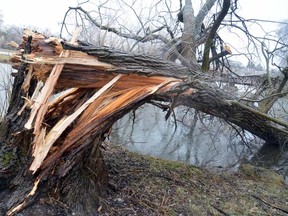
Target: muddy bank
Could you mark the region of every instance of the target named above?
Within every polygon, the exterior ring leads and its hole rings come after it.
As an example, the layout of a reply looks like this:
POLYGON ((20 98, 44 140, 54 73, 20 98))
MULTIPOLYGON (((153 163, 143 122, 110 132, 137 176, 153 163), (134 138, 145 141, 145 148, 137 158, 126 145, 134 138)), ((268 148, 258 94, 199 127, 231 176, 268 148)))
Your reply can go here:
MULTIPOLYGON (((225 173, 213 173, 205 169, 201 169, 179 162, 175 162, 151 157, 129 152, 119 147, 105 144, 104 156, 109 173, 109 181, 107 190, 100 196, 100 204, 97 210, 99 214, 103 216, 144 215, 165 215, 169 216, 212 215, 288 215, 288 188, 285 186, 283 177, 270 170, 246 164, 242 166, 239 172, 231 174, 225 173)), ((36 196, 36 203, 32 203, 27 208, 17 214, 19 216, 50 215, 59 215, 64 216, 75 215, 72 210, 68 207, 64 200, 56 199, 51 196, 43 198, 40 193, 39 200, 36 196)), ((9 194, 9 189, 3 189, 0 194, 0 200, 6 199, 9 194)), ((0 206, 0 213, 4 214, 4 206, 0 206)), ((95 175, 95 171, 91 170, 91 175, 95 175)), ((52 193, 47 190, 47 194, 52 193)), ((84 198, 82 202, 87 202, 84 198)))
POLYGON ((283 177, 273 171, 249 165, 242 165, 241 169, 238 173, 230 174, 225 173, 217 174, 178 162, 173 162, 129 152, 118 147, 106 146, 107 150, 105 156, 109 170, 109 186, 107 195, 102 197, 102 205, 99 209, 100 215, 287 215, 288 211, 288 193, 287 186, 285 186, 283 177))

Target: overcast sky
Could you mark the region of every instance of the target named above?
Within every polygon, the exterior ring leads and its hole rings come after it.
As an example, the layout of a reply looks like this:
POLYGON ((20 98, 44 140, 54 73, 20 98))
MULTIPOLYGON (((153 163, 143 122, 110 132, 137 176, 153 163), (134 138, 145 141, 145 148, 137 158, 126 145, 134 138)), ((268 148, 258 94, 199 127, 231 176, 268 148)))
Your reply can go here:
MULTIPOLYGON (((0 0, 0 8, 3 18, 5 24, 23 25, 30 26, 35 26, 43 28, 48 28, 54 31, 59 31, 59 24, 62 20, 69 6, 77 6, 77 0, 51 0, 47 1, 35 0, 0 0)), ((256 18, 274 20, 278 21, 288 19, 288 0, 238 0, 241 11, 241 15, 247 18, 256 18)))
MULTIPOLYGON (((57 35, 60 31, 60 24, 63 20, 65 13, 68 9, 69 6, 77 6, 78 1, 82 2, 86 0, 51 0, 47 1, 35 0, 0 0, 0 12, 3 16, 4 25, 13 25, 29 27, 38 27, 41 29, 49 29, 57 35)), ((270 20, 279 21, 288 20, 288 0, 238 0, 239 7, 238 14, 247 19, 252 18, 270 20)), ((247 47, 245 40, 237 39, 238 35, 226 34, 222 35, 221 36, 223 40, 238 50, 247 47)), ((267 32, 275 30, 277 26, 276 24, 265 24, 267 32)), ((251 25, 249 31, 254 31, 257 27, 251 25)), ((197 0, 192 0, 194 5, 197 0)), ((231 51, 234 53, 235 49, 231 51)), ((93 1, 97 3, 97 0, 93 1)), ((175 1, 177 0, 170 0, 175 1)))
POLYGON ((63 19, 64 15, 67 10, 69 6, 77 6, 77 0, 50 0, 46 1, 40 0, 0 0, 0 9, 3 16, 3 20, 5 25, 30 26, 35 26, 44 29, 48 28, 54 31, 59 32, 60 27, 59 23, 61 23, 63 19))

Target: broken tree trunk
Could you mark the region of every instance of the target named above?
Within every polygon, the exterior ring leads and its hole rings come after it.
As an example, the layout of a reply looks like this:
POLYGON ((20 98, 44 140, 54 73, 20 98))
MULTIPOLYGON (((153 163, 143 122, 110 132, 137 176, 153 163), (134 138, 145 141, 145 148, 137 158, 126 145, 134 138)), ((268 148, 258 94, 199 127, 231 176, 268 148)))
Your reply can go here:
POLYGON ((239 102, 240 100, 234 95, 229 94, 218 88, 210 84, 213 78, 206 75, 202 75, 199 71, 195 71, 182 66, 169 63, 154 59, 146 56, 130 54, 115 50, 110 49, 106 47, 78 47, 68 44, 63 44, 66 49, 75 50, 80 50, 88 54, 96 57, 103 62, 113 64, 117 66, 116 68, 109 70, 111 72, 136 74, 146 74, 147 76, 156 75, 179 78, 183 81, 172 90, 165 92, 157 93, 152 96, 156 99, 170 102, 174 100, 173 98, 177 96, 177 102, 174 106, 184 105, 221 118, 233 123, 263 139, 274 144, 279 145, 285 144, 288 138, 288 124, 286 123, 271 117, 257 110, 247 106, 239 102), (204 81, 209 80, 209 82, 204 81))
POLYGON ((1 149, 6 149, 18 163, 10 163, 5 167, 0 167, 0 179, 8 179, 12 182, 5 181, 3 189, 8 196, 2 197, 2 212, 8 215, 12 215, 21 210, 29 215, 39 205, 50 211, 48 199, 60 200, 54 213, 64 210, 67 214, 82 215, 96 215, 99 207, 99 196, 106 186, 107 182, 107 174, 100 150, 101 144, 114 122, 130 111, 151 100, 171 102, 171 108, 181 105, 189 106, 206 113, 222 118, 247 130, 265 140, 281 145, 286 142, 288 133, 286 124, 269 116, 240 103, 235 96, 228 94, 205 82, 209 77, 193 69, 143 55, 138 55, 104 47, 96 47, 73 43, 68 43, 56 38, 47 38, 43 35, 26 30, 23 37, 23 42, 19 47, 19 51, 12 57, 13 67, 19 70, 14 84, 11 103, 8 111, 6 136, 1 149), (35 206, 24 209, 26 205, 35 206))

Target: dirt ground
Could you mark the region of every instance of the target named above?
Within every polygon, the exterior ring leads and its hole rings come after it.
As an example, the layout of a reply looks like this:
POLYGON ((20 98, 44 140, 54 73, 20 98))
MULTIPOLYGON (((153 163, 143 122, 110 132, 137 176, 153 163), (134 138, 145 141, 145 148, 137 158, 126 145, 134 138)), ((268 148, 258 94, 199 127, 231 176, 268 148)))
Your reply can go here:
MULTIPOLYGON (((225 173, 214 173, 203 168, 199 168, 179 162, 175 162, 132 153, 119 147, 110 145, 105 145, 104 155, 109 173, 109 182, 107 191, 100 197, 100 205, 97 210, 100 216, 126 216, 130 215, 143 216, 152 216, 157 215, 162 216, 186 216, 219 215, 240 216, 244 215, 259 216, 267 216, 288 215, 288 187, 285 185, 283 177, 273 171, 258 167, 246 164, 242 166, 239 172, 231 174, 225 173)), ((17 216, 23 216, 56 215, 60 216, 75 215, 60 201, 52 199, 40 200, 40 201, 19 213, 17 216)), ((0 193, 0 201, 8 197, 9 191, 5 190, 0 193)), ((0 206, 0 215, 4 215, 6 211, 5 206, 0 206)))
POLYGON ((238 173, 230 174, 226 173, 216 174, 204 169, 200 169, 180 162, 174 162, 141 155, 123 150, 121 147, 106 146, 105 158, 109 171, 109 185, 107 194, 102 197, 101 201, 101 205, 98 210, 101 215, 123 216, 126 215, 178 215, 176 216, 204 215, 288 215, 288 189, 284 182, 283 177, 272 171, 246 164, 242 166, 238 173))

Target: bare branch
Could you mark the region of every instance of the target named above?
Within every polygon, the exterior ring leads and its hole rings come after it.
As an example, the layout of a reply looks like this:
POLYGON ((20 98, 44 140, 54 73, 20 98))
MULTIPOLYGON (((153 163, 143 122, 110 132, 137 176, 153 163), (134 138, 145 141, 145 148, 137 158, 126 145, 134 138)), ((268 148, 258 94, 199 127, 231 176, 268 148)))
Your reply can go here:
POLYGON ((216 32, 221 24, 221 23, 227 14, 230 7, 230 0, 224 0, 222 9, 215 21, 210 31, 204 48, 204 52, 202 66, 202 70, 204 71, 208 71, 209 69, 209 57, 210 49, 212 45, 213 41, 213 39, 215 36, 216 32))
POLYGON ((204 20, 208 13, 211 9, 215 3, 217 1, 215 0, 207 0, 200 10, 195 18, 195 35, 196 35, 200 34, 201 28, 201 26, 204 20))
MULTIPOLYGON (((103 25, 98 22, 90 15, 88 11, 85 10, 81 7, 70 7, 69 10, 82 11, 80 12, 84 13, 88 20, 96 26, 101 30, 105 30, 106 31, 111 32, 121 37, 134 40, 141 42, 145 42, 153 40, 158 39, 165 43, 167 43, 167 41, 163 36, 159 35, 153 35, 156 33, 167 27, 165 25, 158 28, 152 31, 151 30, 151 34, 143 36, 144 37, 140 36, 137 35, 124 33, 119 30, 115 28, 103 25)), ((68 13, 67 11, 66 14, 68 13)))

